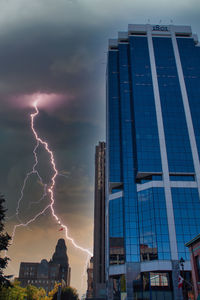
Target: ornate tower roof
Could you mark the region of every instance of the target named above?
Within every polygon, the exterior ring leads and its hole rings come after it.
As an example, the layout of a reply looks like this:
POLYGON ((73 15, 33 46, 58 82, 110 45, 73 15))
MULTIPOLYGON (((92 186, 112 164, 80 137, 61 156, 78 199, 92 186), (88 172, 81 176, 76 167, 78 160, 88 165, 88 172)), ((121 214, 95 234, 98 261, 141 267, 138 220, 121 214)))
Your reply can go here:
POLYGON ((59 239, 57 243, 55 251, 52 257, 52 261, 55 263, 59 264, 64 267, 64 266, 68 265, 67 246, 66 248, 65 240, 63 239, 59 239))

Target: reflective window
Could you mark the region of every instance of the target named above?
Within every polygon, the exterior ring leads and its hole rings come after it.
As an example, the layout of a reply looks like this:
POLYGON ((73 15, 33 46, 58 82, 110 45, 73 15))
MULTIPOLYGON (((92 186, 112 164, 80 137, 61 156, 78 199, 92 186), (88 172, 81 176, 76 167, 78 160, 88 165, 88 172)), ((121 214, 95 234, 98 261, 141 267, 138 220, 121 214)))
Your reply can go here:
POLYGON ((116 237, 112 237, 109 239, 110 253, 110 265, 119 264, 124 264, 125 262, 125 258, 124 243, 124 239, 122 238, 116 237))
POLYGON ((148 46, 146 37, 135 37, 131 36, 130 39, 130 62, 131 66, 132 88, 132 97, 133 113, 136 133, 135 138, 135 146, 137 154, 137 164, 138 172, 162 172, 161 165, 160 148, 159 144, 157 124, 153 89, 152 82, 150 63, 148 46))
POLYGON ((185 116, 179 81, 177 71, 173 48, 171 38, 157 38, 153 38, 154 51, 155 55, 156 65, 158 80, 163 120, 167 153, 168 158, 169 172, 193 172, 194 170, 193 163, 189 138, 185 116))
POLYGON ((173 181, 195 181, 195 175, 170 175, 170 180, 173 181))
POLYGON ((190 255, 189 251, 187 247, 185 247, 185 243, 186 243, 196 236, 200 231, 200 202, 197 188, 172 188, 172 194, 173 204, 175 223, 176 234, 179 259, 182 257, 186 260, 190 260, 190 255))
POLYGON ((135 134, 133 120, 133 113, 131 99, 130 71, 129 56, 129 45, 125 44, 119 44, 119 52, 120 92, 120 105, 121 127, 121 144, 123 172, 123 181, 124 203, 124 219, 125 217, 124 226, 125 243, 126 261, 129 262, 139 262, 139 243, 138 220, 138 215, 137 194, 135 180, 135 174, 136 166, 134 140, 135 134))
POLYGON ((110 182, 121 182, 121 164, 120 141, 120 128, 119 105, 119 85, 118 80, 119 82, 118 61, 118 51, 109 51, 108 66, 108 74, 107 97, 107 106, 108 110, 107 117, 107 147, 108 151, 107 153, 109 161, 109 176, 110 182))
POLYGON ((164 190, 163 188, 150 188, 152 189, 144 190, 138 193, 139 220, 140 236, 140 255, 141 261, 161 259, 159 260, 166 260, 170 259, 170 249, 167 218, 164 190))
POLYGON ((151 286, 154 287, 168 287, 169 285, 169 275, 168 273, 164 273, 150 272, 150 276, 151 286))
POLYGON ((118 199, 110 200, 109 203, 109 243, 110 263, 111 265, 116 264, 123 264, 125 261, 125 257, 123 233, 123 203, 123 199, 121 198, 116 198, 118 199))
POLYGON ((186 86, 187 92, 192 118, 194 129, 199 155, 200 155, 200 100, 199 102, 200 96, 200 47, 196 46, 193 39, 187 38, 188 39, 181 38, 177 38, 177 42, 178 44, 181 62, 184 75, 184 78, 186 86))
POLYGON ((123 237, 123 209, 122 198, 116 198, 118 199, 110 200, 109 203, 109 236, 112 237, 123 237))
POLYGON ((162 179, 162 175, 147 175, 149 176, 145 176, 137 179, 136 180, 137 183, 141 183, 142 184, 153 180, 154 181, 162 181, 163 177, 162 179))

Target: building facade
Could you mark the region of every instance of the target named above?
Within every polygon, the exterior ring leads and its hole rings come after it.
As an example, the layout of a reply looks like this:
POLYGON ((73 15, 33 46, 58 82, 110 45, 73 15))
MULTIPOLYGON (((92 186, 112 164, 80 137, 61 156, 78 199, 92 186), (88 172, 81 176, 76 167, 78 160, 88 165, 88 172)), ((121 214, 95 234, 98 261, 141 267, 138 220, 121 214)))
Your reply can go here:
POLYGON ((91 257, 89 264, 87 268, 87 284, 86 299, 93 299, 93 285, 94 287, 93 282, 93 257, 91 257))
POLYGON ((28 285, 32 285, 37 287, 38 288, 44 288, 47 293, 53 289, 55 285, 55 283, 59 281, 60 273, 60 266, 57 264, 50 263, 45 259, 44 259, 39 263, 25 262, 21 262, 20 267, 19 276, 18 281, 19 279, 21 287, 25 287, 28 285))
POLYGON ((54 287, 55 283, 61 282, 63 284, 69 286, 70 284, 70 274, 71 270, 69 266, 67 253, 66 252, 66 247, 64 239, 59 239, 56 248, 55 252, 52 258, 49 262, 45 259, 44 259, 39 263, 25 262, 21 262, 20 267, 19 276, 18 280, 20 281, 22 287, 25 287, 30 284, 35 286, 38 288, 42 287, 47 292, 51 291, 54 287))
POLYGON ((105 281, 105 142, 100 142, 96 147, 95 156, 95 190, 94 213, 94 249, 93 254, 94 252, 93 261, 93 298, 104 298, 106 292, 105 281))
POLYGON ((181 257, 185 260, 184 268, 186 277, 190 281, 191 269, 189 250, 183 245, 189 240, 200 232, 200 159, 200 49, 197 37, 193 35, 189 26, 161 26, 147 25, 129 25, 128 32, 120 32, 117 39, 109 40, 107 72, 107 109, 106 172, 106 278, 108 285, 108 299, 120 299, 120 295, 126 293, 128 299, 182 299, 182 292, 178 289, 179 261, 181 257))
POLYGON ((200 234, 197 235, 197 236, 187 243, 186 244, 186 245, 189 249, 191 254, 191 258, 192 274, 193 283, 194 289, 195 299, 197 299, 199 295, 200 298, 200 234))

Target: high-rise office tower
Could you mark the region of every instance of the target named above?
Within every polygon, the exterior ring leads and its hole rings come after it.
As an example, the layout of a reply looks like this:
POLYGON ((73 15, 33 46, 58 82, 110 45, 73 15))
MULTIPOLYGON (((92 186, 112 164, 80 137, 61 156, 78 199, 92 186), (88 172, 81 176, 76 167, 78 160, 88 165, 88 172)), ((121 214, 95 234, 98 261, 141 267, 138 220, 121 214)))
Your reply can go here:
POLYGON ((191 269, 188 250, 184 245, 200 232, 200 70, 200 49, 197 38, 188 26, 129 25, 128 32, 119 32, 118 39, 109 41, 107 74, 107 110, 106 203, 106 272, 109 289, 109 299, 120 299, 120 294, 127 293, 127 299, 181 299, 182 295, 178 287, 179 261, 182 257, 185 261, 184 268, 188 282, 191 269))
POLYGON ((96 146, 95 157, 95 187, 94 218, 94 247, 93 268, 93 291, 94 297, 98 298, 102 297, 103 298, 105 294, 105 142, 101 142, 96 146))

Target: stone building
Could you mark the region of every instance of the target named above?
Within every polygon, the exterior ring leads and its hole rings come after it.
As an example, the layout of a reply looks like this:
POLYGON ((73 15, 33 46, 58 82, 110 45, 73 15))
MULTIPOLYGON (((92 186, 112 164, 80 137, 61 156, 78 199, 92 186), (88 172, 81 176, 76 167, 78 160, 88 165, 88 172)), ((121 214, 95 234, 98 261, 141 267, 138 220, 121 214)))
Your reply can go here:
POLYGON ((191 255, 191 259, 192 275, 194 290, 195 295, 195 299, 197 299, 198 295, 200 295, 200 234, 197 235, 197 236, 187 243, 186 242, 186 246, 189 248, 191 255))
POLYGON ((86 299, 93 299, 93 257, 91 257, 87 270, 87 286, 86 299))
POLYGON ((38 288, 42 287, 48 292, 53 289, 56 282, 62 282, 62 284, 69 286, 70 284, 70 276, 71 270, 69 266, 67 252, 66 253, 67 248, 64 239, 59 239, 56 248, 55 252, 52 257, 52 258, 49 262, 44 258, 40 263, 26 262, 21 262, 20 267, 19 276, 18 280, 20 281, 22 287, 25 287, 30 284, 35 286, 38 288))

